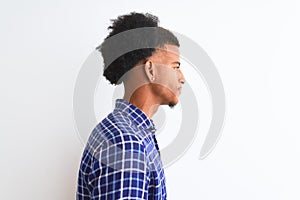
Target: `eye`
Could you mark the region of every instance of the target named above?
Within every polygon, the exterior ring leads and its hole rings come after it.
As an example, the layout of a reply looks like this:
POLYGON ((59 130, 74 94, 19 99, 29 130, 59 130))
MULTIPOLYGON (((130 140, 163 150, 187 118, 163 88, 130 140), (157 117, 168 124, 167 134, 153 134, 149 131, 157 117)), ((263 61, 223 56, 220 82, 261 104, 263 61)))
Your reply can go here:
POLYGON ((180 66, 174 66, 173 69, 177 71, 180 69, 180 66))
POLYGON ((179 71, 180 67, 180 62, 178 61, 174 61, 176 62, 173 62, 171 66, 172 66, 172 67, 175 71, 179 71))

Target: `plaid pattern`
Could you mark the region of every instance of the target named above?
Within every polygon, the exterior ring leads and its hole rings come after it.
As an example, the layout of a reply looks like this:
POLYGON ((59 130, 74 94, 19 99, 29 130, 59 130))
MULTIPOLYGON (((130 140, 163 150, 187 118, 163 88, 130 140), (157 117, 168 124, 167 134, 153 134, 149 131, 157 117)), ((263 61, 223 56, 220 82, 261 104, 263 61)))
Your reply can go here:
POLYGON ((155 135, 155 127, 152 121, 138 108, 122 99, 117 99, 115 110, 111 113, 94 128, 89 138, 83 153, 78 176, 78 181, 76 197, 77 200, 110 200, 121 199, 125 200, 134 199, 166 200, 166 196, 165 177, 163 168, 155 135))

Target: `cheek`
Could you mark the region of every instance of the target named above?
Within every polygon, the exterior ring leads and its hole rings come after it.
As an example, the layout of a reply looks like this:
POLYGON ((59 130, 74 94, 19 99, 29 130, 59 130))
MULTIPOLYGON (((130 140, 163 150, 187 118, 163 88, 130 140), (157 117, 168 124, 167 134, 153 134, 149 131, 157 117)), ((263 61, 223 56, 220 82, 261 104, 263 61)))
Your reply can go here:
POLYGON ((167 78, 166 83, 167 87, 173 92, 176 93, 176 92, 178 85, 178 78, 176 74, 176 72, 175 74, 173 70, 173 73, 169 73, 167 78))
POLYGON ((171 68, 167 68, 167 67, 163 69, 162 69, 159 74, 157 81, 157 83, 168 88, 173 91, 176 90, 177 90, 178 84, 178 73, 171 68))

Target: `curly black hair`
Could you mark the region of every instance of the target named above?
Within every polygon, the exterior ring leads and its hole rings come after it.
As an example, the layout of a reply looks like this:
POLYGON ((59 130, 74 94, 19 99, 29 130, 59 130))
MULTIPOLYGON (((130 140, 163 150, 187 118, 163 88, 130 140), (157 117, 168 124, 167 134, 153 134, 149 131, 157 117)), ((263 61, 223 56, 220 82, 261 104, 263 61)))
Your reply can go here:
POLYGON ((132 12, 129 14, 120 16, 116 19, 112 20, 112 25, 108 27, 111 31, 102 44, 95 49, 101 51, 104 61, 104 70, 103 74, 110 83, 116 85, 122 83, 121 77, 128 71, 141 61, 144 61, 153 54, 157 47, 163 48, 165 44, 180 46, 177 38, 168 30, 158 26, 159 20, 157 17, 148 13, 145 14, 141 13, 132 12), (145 27, 155 27, 148 30, 144 30, 145 27), (126 51, 123 50, 129 47, 133 48, 126 51), (141 31, 133 31, 133 29, 138 30, 143 30, 141 31), (124 54, 119 54, 117 53, 128 52, 124 54), (126 32, 126 34, 119 34, 126 32), (138 29, 143 27, 144 29, 138 29), (138 48, 140 47, 146 47, 144 48, 138 48))

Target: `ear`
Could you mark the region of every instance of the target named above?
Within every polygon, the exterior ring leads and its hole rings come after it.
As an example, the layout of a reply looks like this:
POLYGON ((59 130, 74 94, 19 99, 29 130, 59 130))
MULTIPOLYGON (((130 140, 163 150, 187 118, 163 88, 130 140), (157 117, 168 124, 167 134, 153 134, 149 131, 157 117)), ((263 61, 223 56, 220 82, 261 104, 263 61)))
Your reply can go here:
POLYGON ((145 72, 147 77, 150 82, 153 82, 155 79, 155 74, 156 76, 155 71, 155 67, 151 60, 147 60, 144 66, 145 72))

